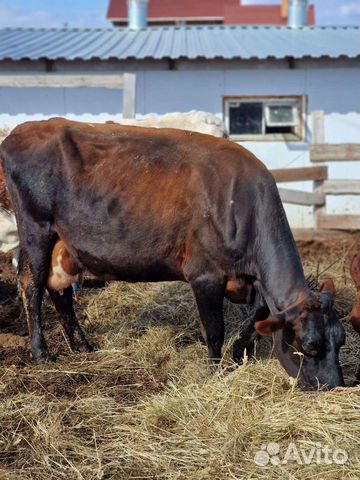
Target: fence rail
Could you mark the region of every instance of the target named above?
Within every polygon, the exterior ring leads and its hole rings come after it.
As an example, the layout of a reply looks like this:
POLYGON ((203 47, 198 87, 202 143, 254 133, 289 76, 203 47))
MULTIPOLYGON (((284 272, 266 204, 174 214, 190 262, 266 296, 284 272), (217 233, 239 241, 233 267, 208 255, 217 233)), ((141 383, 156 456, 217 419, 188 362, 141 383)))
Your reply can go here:
POLYGON ((323 190, 324 194, 329 195, 360 195, 360 180, 326 180, 323 184, 323 190))
MULTIPOLYGON (((360 162, 360 144, 315 144, 310 146, 310 159, 312 163, 325 162, 340 162, 345 161, 360 162)), ((326 201, 323 206, 315 206, 314 210, 316 222, 316 227, 319 229, 356 230, 360 230, 360 215, 346 214, 326 214, 326 201)), ((360 180, 342 179, 327 179, 314 182, 314 189, 317 193, 325 195, 325 200, 327 195, 335 195, 339 196, 352 195, 360 195, 360 180)))
MULTIPOLYGON (((360 195, 360 180, 342 179, 328 179, 328 167, 324 165, 300 168, 278 169, 271 170, 276 182, 281 183, 286 182, 313 181, 313 192, 308 192, 279 187, 279 191, 281 199, 285 203, 314 207, 315 225, 316 229, 360 230, 360 215, 340 214, 326 214, 326 199, 327 195, 345 196, 346 195, 360 195)), ((360 162, 360 144, 316 144, 310 146, 310 159, 312 163, 327 162, 352 161, 360 162)))
POLYGON ((325 204, 326 200, 324 194, 316 192, 315 193, 311 192, 306 192, 298 190, 294 190, 282 188, 278 188, 281 199, 284 203, 294 204, 306 206, 321 206, 325 204))
POLYGON ((314 167, 292 168, 276 169, 271 170, 271 172, 277 182, 287 182, 312 181, 317 181, 326 180, 328 177, 328 166, 318 166, 314 167))
POLYGON ((37 88, 93 88, 98 88, 123 89, 123 118, 135 118, 136 110, 136 74, 130 73, 105 75, 99 74, 86 74, 78 75, 49 73, 41 74, 37 73, 32 75, 20 74, 13 75, 7 74, 0 75, 0 87, 37 88))
POLYGON ((353 161, 360 161, 360 144, 315 144, 310 146, 310 154, 311 162, 315 163, 324 162, 330 162, 353 161))

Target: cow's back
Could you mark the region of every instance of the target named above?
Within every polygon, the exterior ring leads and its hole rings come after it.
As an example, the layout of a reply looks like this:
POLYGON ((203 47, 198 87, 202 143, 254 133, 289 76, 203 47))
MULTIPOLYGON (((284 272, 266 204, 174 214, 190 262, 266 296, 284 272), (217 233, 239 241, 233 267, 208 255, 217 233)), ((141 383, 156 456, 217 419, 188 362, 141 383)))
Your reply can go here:
POLYGON ((23 183, 27 181, 33 184, 35 177, 42 188, 38 195, 48 199, 58 194, 60 180, 63 187, 75 188, 85 183, 100 195, 122 194, 130 189, 133 197, 137 190, 139 196, 145 201, 147 197, 152 196, 154 205, 156 198, 167 197, 164 203, 169 203, 180 191, 195 200, 194 195, 201 193, 215 196, 225 189, 233 187, 234 182, 243 180, 243 186, 251 186, 261 177, 271 181, 271 175, 256 157, 239 145, 207 135, 173 129, 163 129, 145 128, 112 124, 98 124, 75 122, 60 118, 55 118, 47 121, 28 122, 16 127, 1 145, 2 155, 10 160, 5 163, 10 175, 21 175, 23 183))
POLYGON ((234 253, 239 250, 239 243, 255 218, 258 201, 268 191, 277 194, 273 179, 262 163, 245 149, 228 141, 206 135, 170 129, 149 129, 111 124, 97 125, 54 119, 46 122, 30 122, 17 127, 2 145, 2 156, 6 175, 13 183, 12 191, 22 199, 28 213, 40 221, 50 222, 54 229, 69 247, 74 256, 95 274, 111 271, 114 277, 127 280, 181 278, 183 265, 191 258, 201 255, 204 262, 216 262, 224 269, 234 260, 234 253))

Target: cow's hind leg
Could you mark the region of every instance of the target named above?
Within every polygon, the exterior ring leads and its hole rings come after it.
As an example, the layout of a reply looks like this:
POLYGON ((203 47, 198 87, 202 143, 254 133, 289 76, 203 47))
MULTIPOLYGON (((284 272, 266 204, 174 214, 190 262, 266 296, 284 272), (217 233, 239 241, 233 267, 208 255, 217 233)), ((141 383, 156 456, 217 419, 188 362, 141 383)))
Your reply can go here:
POLYGON ((56 309, 60 315, 61 321, 66 335, 69 341, 71 349, 74 351, 89 352, 93 350, 93 347, 89 344, 79 323, 76 317, 73 306, 73 301, 72 288, 69 287, 64 290, 62 294, 49 289, 49 294, 54 304, 56 309))
POLYGON ((47 362, 49 358, 47 347, 43 334, 41 315, 41 304, 49 269, 50 257, 52 245, 52 233, 48 224, 39 224, 32 222, 28 229, 24 230, 20 228, 22 243, 21 257, 18 268, 19 284, 24 310, 28 325, 31 344, 32 357, 35 362, 47 362))
POLYGON ((224 295, 224 283, 215 278, 204 276, 191 283, 197 304, 200 316, 201 331, 208 348, 208 354, 211 361, 215 363, 219 362, 221 358, 221 352, 224 341, 223 301, 224 295))

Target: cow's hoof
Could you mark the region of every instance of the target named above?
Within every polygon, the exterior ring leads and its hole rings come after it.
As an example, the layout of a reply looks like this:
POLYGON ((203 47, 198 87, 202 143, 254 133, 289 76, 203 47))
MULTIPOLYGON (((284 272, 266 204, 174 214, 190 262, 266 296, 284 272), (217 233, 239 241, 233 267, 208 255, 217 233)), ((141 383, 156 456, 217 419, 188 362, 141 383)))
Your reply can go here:
POLYGON ((247 360, 252 358, 254 349, 252 345, 245 341, 241 339, 238 339, 234 342, 233 347, 233 359, 236 364, 241 365, 245 363, 245 359, 247 360))
POLYGON ((96 351, 97 349, 96 347, 88 342, 84 343, 80 346, 80 352, 85 353, 90 353, 96 351))
POLYGON ((72 350, 75 352, 84 353, 90 353, 96 351, 97 349, 96 347, 85 340, 86 341, 78 342, 72 346, 72 350))
POLYGON ((47 352, 43 352, 39 353, 35 353, 37 354, 32 353, 32 360, 37 364, 43 364, 56 362, 56 357, 52 355, 51 355, 47 352))

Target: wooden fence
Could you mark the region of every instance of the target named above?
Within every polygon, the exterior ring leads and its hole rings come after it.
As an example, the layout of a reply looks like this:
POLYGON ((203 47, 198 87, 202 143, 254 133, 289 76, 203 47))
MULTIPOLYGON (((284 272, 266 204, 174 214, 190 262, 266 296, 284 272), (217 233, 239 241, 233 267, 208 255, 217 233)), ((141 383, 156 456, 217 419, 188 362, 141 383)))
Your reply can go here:
POLYGON ((123 118, 135 118, 136 110, 136 74, 130 73, 125 73, 121 75, 108 75, 98 74, 94 75, 86 74, 77 75, 53 73, 26 75, 24 74, 18 74, 14 75, 0 74, 0 87, 39 88, 98 88, 123 89, 123 118))
MULTIPOLYGON (((308 192, 283 188, 279 187, 280 196, 283 202, 287 203, 314 207, 315 223, 315 228, 320 229, 360 230, 360 215, 350 214, 326 214, 326 199, 327 195, 360 195, 360 180, 353 180, 349 179, 339 180, 328 178, 328 167, 324 165, 300 168, 278 169, 271 171, 275 179, 278 183, 286 182, 313 181, 313 192, 308 192)), ((349 161, 360 162, 360 144, 313 144, 310 148, 310 159, 312 163, 316 163, 349 161)), ((360 211, 360 197, 359 199, 359 213, 360 211)))

